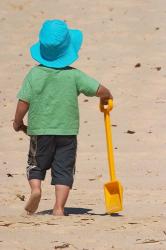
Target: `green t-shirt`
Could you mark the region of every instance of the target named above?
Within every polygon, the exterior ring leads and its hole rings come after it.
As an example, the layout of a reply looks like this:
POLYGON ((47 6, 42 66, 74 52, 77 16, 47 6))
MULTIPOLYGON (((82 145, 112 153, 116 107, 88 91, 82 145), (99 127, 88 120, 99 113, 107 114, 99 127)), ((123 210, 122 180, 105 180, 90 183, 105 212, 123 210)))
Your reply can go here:
POLYGON ((25 78, 22 86, 17 95, 18 99, 25 101, 29 103, 28 122, 28 131, 27 131, 29 135, 74 135, 78 134, 79 126, 79 119, 78 96, 81 92, 87 96, 95 96, 99 86, 99 82, 77 69, 69 67, 63 69, 59 69, 49 68, 39 65, 32 68, 25 78))

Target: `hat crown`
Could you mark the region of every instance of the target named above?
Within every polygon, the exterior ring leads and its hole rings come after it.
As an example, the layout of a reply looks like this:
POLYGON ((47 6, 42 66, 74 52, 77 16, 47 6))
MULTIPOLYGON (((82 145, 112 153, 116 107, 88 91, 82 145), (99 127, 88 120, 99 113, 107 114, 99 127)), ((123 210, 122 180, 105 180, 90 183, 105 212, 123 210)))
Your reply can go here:
POLYGON ((58 20, 47 20, 43 25, 40 31, 39 35, 39 39, 40 43, 41 53, 44 58, 48 60, 54 60, 63 55, 68 47, 70 43, 70 36, 69 31, 67 25, 64 21, 58 20))
POLYGON ((34 60, 47 67, 58 68, 63 68, 70 65, 71 64, 78 59, 78 51, 80 50, 83 39, 83 36, 81 31, 76 29, 69 29, 67 23, 61 20, 53 19, 55 20, 46 20, 43 24, 40 30, 39 35, 39 41, 33 45, 31 46, 30 51, 31 55, 34 60))

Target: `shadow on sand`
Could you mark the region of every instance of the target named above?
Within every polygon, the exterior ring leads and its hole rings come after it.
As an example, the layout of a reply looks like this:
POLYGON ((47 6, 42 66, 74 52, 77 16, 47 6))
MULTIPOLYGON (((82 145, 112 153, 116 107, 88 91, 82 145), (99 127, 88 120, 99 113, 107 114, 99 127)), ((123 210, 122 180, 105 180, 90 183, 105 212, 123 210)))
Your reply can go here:
MULTIPOLYGON (((124 216, 117 213, 109 215, 110 214, 104 213, 94 213, 92 209, 82 208, 66 207, 65 208, 65 214, 70 215, 86 215, 107 216, 117 217, 121 217, 124 216)), ((44 210, 39 212, 35 213, 38 215, 50 215, 52 214, 52 210, 44 210)))

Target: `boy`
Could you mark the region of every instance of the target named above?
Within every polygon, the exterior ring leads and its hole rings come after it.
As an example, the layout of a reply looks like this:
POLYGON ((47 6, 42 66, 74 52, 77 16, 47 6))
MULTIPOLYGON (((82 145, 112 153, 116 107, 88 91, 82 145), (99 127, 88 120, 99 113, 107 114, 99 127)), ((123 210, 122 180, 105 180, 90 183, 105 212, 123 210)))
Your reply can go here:
POLYGON ((102 104, 106 104, 112 96, 109 90, 100 84, 95 80, 79 70, 68 66, 78 59, 78 52, 81 47, 83 36, 81 31, 69 29, 65 22, 58 20, 48 20, 43 25, 39 34, 39 42, 32 46, 30 50, 32 58, 41 64, 37 66, 33 67, 27 75, 17 96, 18 102, 13 125, 15 131, 23 131, 30 136, 30 146, 28 158, 27 176, 31 189, 31 194, 25 208, 28 214, 32 214, 37 210, 41 196, 41 182, 45 177, 47 169, 51 168, 52 179, 51 184, 55 186, 55 193, 56 199, 53 211, 53 215, 64 215, 64 207, 67 200, 70 189, 72 188, 77 146, 77 137, 79 126, 78 95, 82 93, 88 96, 99 96, 102 104), (28 127, 24 126, 23 119, 28 110, 28 127))

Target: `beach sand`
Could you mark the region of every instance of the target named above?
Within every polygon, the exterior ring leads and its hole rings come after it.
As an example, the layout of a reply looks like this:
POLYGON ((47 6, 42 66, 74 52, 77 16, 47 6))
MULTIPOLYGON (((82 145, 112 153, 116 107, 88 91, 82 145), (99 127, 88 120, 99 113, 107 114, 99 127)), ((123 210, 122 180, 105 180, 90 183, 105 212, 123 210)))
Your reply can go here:
POLYGON ((166 28, 166 2, 162 0, 149 0, 145 1, 127 0, 97 0, 93 1, 41 0, 9 0, 0 2, 0 43, 1 47, 0 96, 0 163, 1 167, 0 184, 0 250, 47 250, 56 249, 91 250, 108 250, 112 249, 133 250, 137 249, 166 250, 166 170, 165 166, 166 142, 166 135, 165 131, 166 123, 166 94, 165 87, 166 75, 165 71, 166 57, 166 52, 165 48, 166 40, 165 32, 166 28), (43 196, 37 214, 33 216, 24 215, 24 207, 29 195, 29 188, 26 178, 25 170, 29 143, 29 138, 23 134, 13 132, 12 125, 16 103, 16 94, 22 83, 24 76, 35 63, 29 55, 29 46, 37 41, 38 31, 41 24, 45 19, 65 19, 71 28, 78 28, 84 31, 84 43, 80 53, 80 59, 73 66, 77 67, 94 77, 110 89, 114 97, 114 108, 111 114, 112 126, 115 159, 117 176, 124 188, 124 210, 117 216, 106 215, 103 191, 103 184, 109 180, 103 117, 98 108, 98 99, 80 96, 80 132, 78 138, 78 150, 75 182, 65 209, 71 215, 66 217, 52 217, 51 212, 54 202, 54 188, 50 184, 50 172, 47 173, 47 177, 43 185, 43 196))

